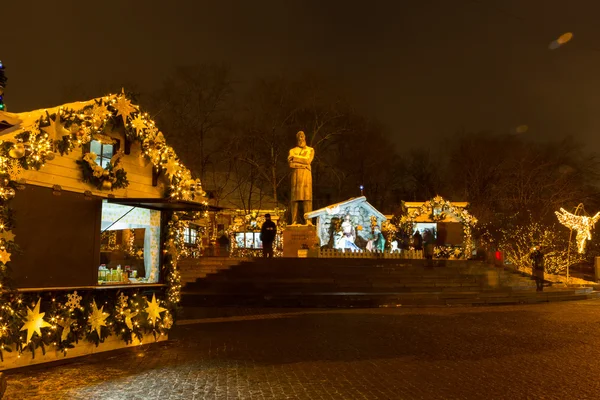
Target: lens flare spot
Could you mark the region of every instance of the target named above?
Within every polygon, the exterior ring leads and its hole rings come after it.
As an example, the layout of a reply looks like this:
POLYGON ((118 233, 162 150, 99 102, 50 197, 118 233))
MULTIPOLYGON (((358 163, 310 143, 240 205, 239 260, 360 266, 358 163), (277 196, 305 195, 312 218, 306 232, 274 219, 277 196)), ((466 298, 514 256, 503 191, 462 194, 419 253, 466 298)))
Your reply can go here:
POLYGON ((516 133, 523 134, 521 133, 526 133, 528 130, 528 125, 521 125, 516 128, 516 133))
POLYGON ((560 36, 557 40, 558 44, 561 45, 565 44, 571 40, 573 36, 574 35, 570 32, 567 32, 560 36))

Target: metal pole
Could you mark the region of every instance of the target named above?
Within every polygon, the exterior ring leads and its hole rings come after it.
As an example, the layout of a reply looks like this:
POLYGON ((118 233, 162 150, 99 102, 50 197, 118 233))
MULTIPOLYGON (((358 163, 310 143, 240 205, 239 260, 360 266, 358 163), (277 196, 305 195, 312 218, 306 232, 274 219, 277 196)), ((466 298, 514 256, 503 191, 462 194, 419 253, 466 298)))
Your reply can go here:
MULTIPOLYGON (((572 228, 570 228, 570 233, 568 246, 567 265, 566 278, 567 276, 567 284, 569 281, 569 277, 570 257, 570 253, 572 234, 572 228)), ((576 216, 580 209, 583 209, 583 203, 579 203, 579 204, 576 208, 574 214, 576 216)))

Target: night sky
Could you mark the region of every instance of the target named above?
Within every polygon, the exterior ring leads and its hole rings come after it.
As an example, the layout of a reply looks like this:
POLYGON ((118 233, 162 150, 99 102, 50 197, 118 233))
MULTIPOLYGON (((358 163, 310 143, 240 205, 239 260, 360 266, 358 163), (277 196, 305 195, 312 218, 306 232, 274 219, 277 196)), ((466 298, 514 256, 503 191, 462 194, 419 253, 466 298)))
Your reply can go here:
POLYGON ((84 99, 68 98, 68 88, 81 87, 90 90, 131 81, 146 91, 157 87, 175 66, 202 63, 224 63, 230 65, 237 79, 243 82, 274 74, 296 74, 308 69, 330 78, 344 89, 361 111, 382 121, 393 133, 399 148, 427 145, 463 129, 508 133, 525 124, 530 128, 525 134, 535 139, 558 138, 571 134, 593 150, 600 145, 600 26, 597 22, 600 5, 596 1, 518 0, 464 0, 376 1, 334 0, 274 1, 176 0, 34 1, 1 0, 0 7, 0 58, 5 64, 9 80, 5 100, 9 111, 18 112, 84 99), (554 51, 547 46, 565 32, 573 32, 574 39, 554 51))

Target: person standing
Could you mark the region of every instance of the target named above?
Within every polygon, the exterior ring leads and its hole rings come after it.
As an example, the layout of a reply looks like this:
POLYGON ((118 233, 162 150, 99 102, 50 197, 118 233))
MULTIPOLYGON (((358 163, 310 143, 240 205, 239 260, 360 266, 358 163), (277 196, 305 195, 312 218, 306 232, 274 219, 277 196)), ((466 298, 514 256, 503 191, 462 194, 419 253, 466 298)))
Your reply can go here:
POLYGON ((230 242, 226 234, 223 232, 221 236, 220 236, 218 240, 219 246, 219 255, 222 256, 229 256, 229 246, 230 242))
POLYGON ((544 281, 544 255, 542 251, 539 246, 534 246, 532 253, 530 254, 530 258, 532 262, 532 275, 536 282, 536 291, 541 292, 543 291, 544 281))
POLYGON ((435 238, 434 234, 430 229, 426 229, 424 232, 423 236, 424 248, 425 258, 429 260, 433 260, 434 248, 435 238))
POLYGON ((423 239, 419 230, 416 230, 416 231, 413 236, 413 245, 415 250, 422 250, 423 240, 423 239))
POLYGON ((276 225, 271 219, 271 214, 265 214, 265 222, 263 223, 261 228, 260 239, 263 245, 263 258, 273 258, 273 243, 275 239, 277 231, 276 225))

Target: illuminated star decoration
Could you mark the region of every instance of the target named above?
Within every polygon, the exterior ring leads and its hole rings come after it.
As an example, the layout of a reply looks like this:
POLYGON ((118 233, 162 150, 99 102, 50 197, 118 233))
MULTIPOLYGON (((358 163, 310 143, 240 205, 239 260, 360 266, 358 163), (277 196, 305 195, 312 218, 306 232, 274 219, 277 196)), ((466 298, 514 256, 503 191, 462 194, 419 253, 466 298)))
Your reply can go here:
POLYGON ((146 123, 145 121, 139 113, 131 122, 131 126, 136 129, 136 134, 138 134, 139 135, 141 131, 145 128, 146 128, 146 123))
POLYGON ((45 313, 40 313, 40 298, 37 303, 33 310, 32 310, 27 307, 27 316, 24 324, 20 331, 27 330, 27 338, 26 343, 28 343, 35 332, 41 337, 41 328, 47 327, 51 327, 51 324, 43 320, 45 313))
POLYGON ((91 331, 96 331, 99 338, 101 338, 101 327, 106 325, 105 319, 107 318, 109 314, 103 312, 103 306, 98 310, 95 299, 92 304, 92 312, 88 319, 88 323, 91 327, 91 331))
POLYGON ((168 310, 164 308, 159 305, 156 301, 155 294, 153 294, 152 301, 148 302, 148 306, 144 309, 148 315, 148 319, 153 326, 155 325, 157 319, 161 320, 160 313, 168 310))
POLYGON ((137 111, 137 108, 131 104, 130 100, 125 96, 124 89, 122 94, 121 94, 113 105, 113 106, 117 111, 117 116, 121 115, 124 123, 125 123, 127 119, 133 112, 137 111))
POLYGON ((65 320, 58 322, 59 323, 57 324, 63 328, 61 335, 61 342, 66 341, 70 332, 71 332, 71 326, 74 321, 75 323, 75 319, 69 318, 65 319, 65 320))
POLYGON ((177 174, 177 173, 179 169, 179 164, 175 159, 171 158, 172 159, 169 159, 165 166, 166 172, 166 174, 170 177, 177 174))
POLYGON ((41 130, 47 134, 49 139, 54 141, 54 142, 62 140, 63 136, 67 136, 71 133, 66 130, 60 120, 60 113, 56 113, 55 121, 48 117, 50 125, 46 127, 42 127, 41 130))
POLYGON ((137 313, 139 312, 132 312, 132 311, 128 309, 123 312, 124 317, 126 326, 131 330, 133 330, 133 326, 132 319, 139 314, 137 313))
POLYGON ((163 133, 159 131, 156 135, 154 139, 155 142, 158 143, 165 143, 165 139, 163 133))
POLYGON ((9 230, 5 231, 0 233, 0 239, 2 239, 6 241, 14 241, 14 239, 16 235, 9 230))
POLYGON ((11 261, 10 257, 12 255, 5 250, 0 250, 0 261, 6 264, 6 263, 11 261))
POLYGON ((586 240, 591 240, 591 231, 594 227, 595 223, 600 219, 600 211, 592 217, 573 215, 561 207, 560 212, 556 211, 555 213, 560 223, 572 230, 577 230, 576 239, 578 246, 578 253, 584 253, 586 244, 586 240))
POLYGON ((94 114, 101 119, 103 119, 108 115, 111 113, 109 111, 106 106, 107 105, 101 104, 94 108, 94 114))

